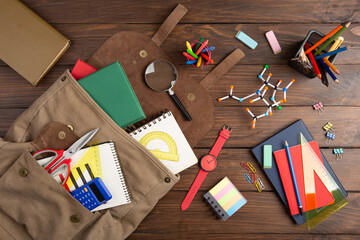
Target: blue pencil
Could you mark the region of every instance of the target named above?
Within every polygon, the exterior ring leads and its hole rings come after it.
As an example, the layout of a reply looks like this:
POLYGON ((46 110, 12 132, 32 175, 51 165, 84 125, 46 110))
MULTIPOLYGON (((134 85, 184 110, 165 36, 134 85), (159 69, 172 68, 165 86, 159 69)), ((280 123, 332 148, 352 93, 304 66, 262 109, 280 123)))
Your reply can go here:
POLYGON ((339 81, 330 69, 324 62, 322 59, 317 60, 322 64, 325 69, 331 77, 336 83, 339 83, 339 81))
POLYGON ((340 52, 348 50, 348 48, 351 48, 349 47, 342 47, 344 48, 339 48, 336 50, 322 54, 323 55, 317 55, 315 58, 314 56, 315 60, 323 59, 322 58, 336 54, 340 52))
POLYGON ((298 204, 301 216, 302 214, 303 216, 303 209, 302 205, 298 188, 296 178, 291 156, 289 146, 286 140, 285 142, 285 147, 289 164, 291 172, 293 182, 295 191, 298 204))

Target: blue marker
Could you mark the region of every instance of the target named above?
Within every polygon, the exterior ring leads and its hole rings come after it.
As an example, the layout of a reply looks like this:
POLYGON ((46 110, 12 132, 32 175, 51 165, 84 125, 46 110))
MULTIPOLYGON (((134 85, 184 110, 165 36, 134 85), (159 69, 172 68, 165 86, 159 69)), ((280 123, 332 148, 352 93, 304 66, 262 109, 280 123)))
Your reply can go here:
POLYGON ((302 214, 303 216, 303 209, 302 205, 298 188, 296 178, 291 156, 289 146, 286 140, 285 142, 285 147, 289 164, 290 169, 294 186, 295 191, 298 204, 301 216, 302 214))

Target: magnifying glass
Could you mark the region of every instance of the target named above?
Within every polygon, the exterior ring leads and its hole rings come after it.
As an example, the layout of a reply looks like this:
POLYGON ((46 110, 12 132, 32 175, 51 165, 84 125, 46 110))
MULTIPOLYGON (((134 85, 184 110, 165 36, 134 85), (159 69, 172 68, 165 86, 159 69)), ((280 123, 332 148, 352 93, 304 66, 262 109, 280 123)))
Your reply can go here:
POLYGON ((148 65, 145 71, 145 80, 148 86, 152 89, 156 91, 168 91, 169 95, 171 96, 182 112, 188 121, 193 120, 172 89, 177 81, 178 75, 177 71, 174 65, 170 62, 166 60, 155 60, 148 65))

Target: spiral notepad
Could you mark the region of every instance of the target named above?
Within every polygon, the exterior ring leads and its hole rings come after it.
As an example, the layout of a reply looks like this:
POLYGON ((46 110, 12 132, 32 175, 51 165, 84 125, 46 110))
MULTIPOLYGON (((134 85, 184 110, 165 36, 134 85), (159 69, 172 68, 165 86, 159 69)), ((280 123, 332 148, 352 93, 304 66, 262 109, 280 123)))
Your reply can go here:
POLYGON ((181 130, 172 113, 169 111, 164 113, 159 117, 149 122, 129 134, 147 148, 152 153, 172 172, 176 174, 184 170, 197 163, 198 160, 181 130))
POLYGON ((105 142, 100 144, 79 150, 72 156, 71 169, 69 179, 66 183, 70 190, 72 191, 80 187, 86 183, 97 177, 100 177, 112 195, 112 199, 92 210, 92 211, 96 211, 130 203, 131 201, 130 193, 123 173, 114 142, 105 142))

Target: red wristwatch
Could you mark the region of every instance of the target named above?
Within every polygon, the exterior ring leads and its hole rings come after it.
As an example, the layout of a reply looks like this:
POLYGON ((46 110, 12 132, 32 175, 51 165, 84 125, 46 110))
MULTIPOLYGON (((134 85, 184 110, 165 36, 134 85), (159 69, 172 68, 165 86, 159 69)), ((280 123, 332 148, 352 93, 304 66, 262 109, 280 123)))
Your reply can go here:
POLYGON ((228 126, 224 125, 223 129, 220 131, 219 136, 209 154, 206 155, 201 158, 200 163, 201 168, 194 181, 186 196, 181 205, 181 210, 184 211, 189 207, 192 201, 199 189, 207 174, 215 169, 217 165, 217 159, 216 159, 222 148, 225 142, 229 137, 232 129, 228 126))

